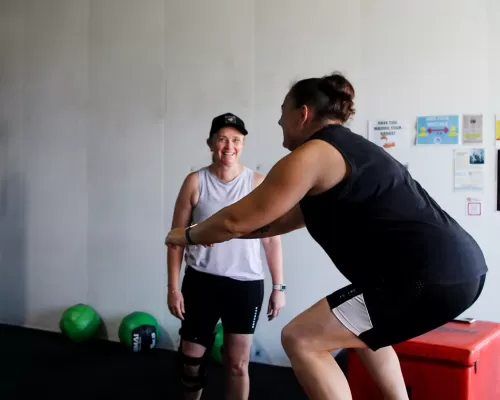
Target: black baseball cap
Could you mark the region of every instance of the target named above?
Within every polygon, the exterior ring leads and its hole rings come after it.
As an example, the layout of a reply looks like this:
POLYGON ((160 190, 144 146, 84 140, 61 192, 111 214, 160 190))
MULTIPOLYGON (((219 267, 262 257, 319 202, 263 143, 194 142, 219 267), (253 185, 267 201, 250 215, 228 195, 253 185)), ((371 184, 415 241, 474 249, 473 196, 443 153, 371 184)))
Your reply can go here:
POLYGON ((226 113, 215 117, 212 121, 212 123, 209 136, 210 138, 214 134, 220 129, 224 127, 233 127, 243 134, 243 135, 247 135, 248 133, 245 127, 243 120, 231 113, 226 113))

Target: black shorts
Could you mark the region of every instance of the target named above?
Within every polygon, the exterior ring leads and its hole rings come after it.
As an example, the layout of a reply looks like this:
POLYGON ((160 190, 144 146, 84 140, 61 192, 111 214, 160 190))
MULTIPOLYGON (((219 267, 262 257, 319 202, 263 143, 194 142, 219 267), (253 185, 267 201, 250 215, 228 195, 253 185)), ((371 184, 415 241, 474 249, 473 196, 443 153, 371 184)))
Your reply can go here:
POLYGON ((185 310, 184 319, 181 324, 180 334, 183 340, 200 344, 206 347, 211 345, 215 326, 220 318, 225 333, 238 334, 253 334, 257 325, 262 306, 264 293, 264 280, 242 281, 206 273, 187 267, 182 286, 185 310))
POLYGON ((370 348, 375 351, 380 348, 400 343, 421 335, 439 327, 453 320, 475 303, 482 291, 486 274, 469 282, 454 284, 435 284, 416 281, 401 283, 385 284, 361 290, 353 285, 349 285, 331 294, 326 298, 333 312, 344 326, 352 332, 370 348))

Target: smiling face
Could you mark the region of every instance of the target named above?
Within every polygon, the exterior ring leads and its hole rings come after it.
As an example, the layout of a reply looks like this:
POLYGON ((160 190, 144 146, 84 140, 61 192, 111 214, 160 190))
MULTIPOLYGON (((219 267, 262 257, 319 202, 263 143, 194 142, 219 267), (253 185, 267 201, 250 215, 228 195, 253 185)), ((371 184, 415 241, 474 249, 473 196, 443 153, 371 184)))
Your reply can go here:
POLYGON ((234 128, 229 127, 222 128, 207 141, 213 154, 213 162, 221 164, 225 166, 230 166, 235 164, 239 161, 239 157, 244 147, 244 135, 234 128))

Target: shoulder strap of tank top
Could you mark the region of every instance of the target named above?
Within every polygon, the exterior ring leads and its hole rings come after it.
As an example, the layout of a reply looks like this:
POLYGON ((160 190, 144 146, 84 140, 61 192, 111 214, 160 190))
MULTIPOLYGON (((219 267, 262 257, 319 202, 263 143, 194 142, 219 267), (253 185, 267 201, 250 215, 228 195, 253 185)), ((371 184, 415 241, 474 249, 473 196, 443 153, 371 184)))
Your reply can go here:
POLYGON ((199 198, 201 199, 204 194, 205 194, 205 190, 204 190, 206 186, 207 173, 208 167, 203 167, 198 170, 198 182, 199 198))
MULTIPOLYGON (((350 191, 353 183, 357 178, 359 174, 358 168, 355 157, 352 156, 352 150, 357 148, 357 139, 354 133, 348 128, 339 124, 331 124, 322 128, 317 131, 306 140, 306 142, 310 140, 322 140, 335 148, 349 165, 349 173, 343 180, 333 187, 321 194, 316 196, 319 197, 317 198, 331 195, 340 196, 344 195, 350 191)), ((305 197, 309 197, 307 194, 305 197)))
POLYGON ((245 166, 245 168, 244 173, 246 174, 245 178, 247 185, 248 190, 249 192, 253 190, 255 187, 255 174, 253 170, 245 166))
POLYGON ((317 131, 306 140, 307 141, 317 139, 325 141, 334 147, 338 151, 339 151, 344 158, 349 163, 350 169, 350 180, 353 176, 358 174, 358 169, 354 159, 351 155, 353 149, 357 150, 359 140, 367 140, 355 134, 348 128, 339 124, 333 124, 324 127, 317 131))

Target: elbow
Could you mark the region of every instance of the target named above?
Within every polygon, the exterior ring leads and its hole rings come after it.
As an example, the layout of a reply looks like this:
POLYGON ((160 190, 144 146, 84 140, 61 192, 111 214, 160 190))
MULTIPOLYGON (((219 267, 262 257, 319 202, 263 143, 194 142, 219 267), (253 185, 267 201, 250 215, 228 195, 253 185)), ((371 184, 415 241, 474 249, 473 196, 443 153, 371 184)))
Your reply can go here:
POLYGON ((223 220, 223 228, 226 233, 233 237, 243 236, 246 232, 242 232, 238 219, 230 215, 227 215, 223 220))
POLYGON ((273 236, 264 238, 261 239, 262 243, 265 248, 273 248, 281 245, 281 236, 279 235, 275 235, 277 236, 273 236))
POLYGON ((260 214, 259 210, 248 210, 242 214, 242 213, 237 211, 234 207, 230 206, 222 210, 221 215, 223 223, 223 229, 229 234, 233 237, 238 237, 246 235, 252 232, 253 228, 255 230, 254 223, 252 216, 256 214, 260 214))

